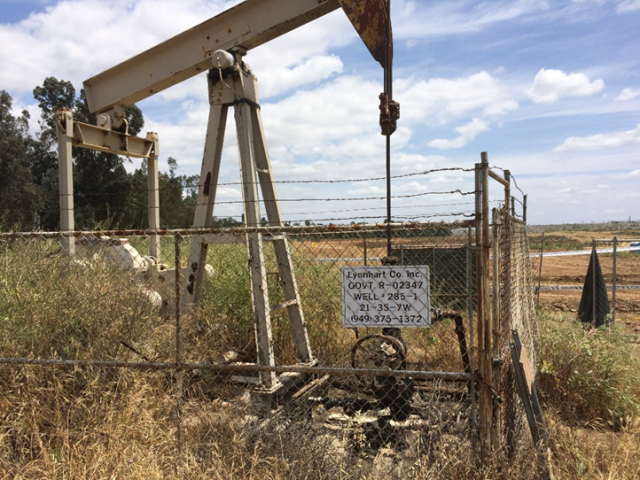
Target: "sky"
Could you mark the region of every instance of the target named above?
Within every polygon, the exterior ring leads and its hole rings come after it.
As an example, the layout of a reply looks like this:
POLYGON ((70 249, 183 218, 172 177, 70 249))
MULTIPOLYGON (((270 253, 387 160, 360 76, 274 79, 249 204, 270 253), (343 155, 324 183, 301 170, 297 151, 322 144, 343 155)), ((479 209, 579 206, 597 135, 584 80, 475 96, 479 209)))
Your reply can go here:
MULTIPOLYGON (((473 214, 473 172, 469 172, 485 150, 492 168, 510 170, 517 184, 516 197, 527 194, 529 224, 577 223, 640 220, 640 0, 495 0, 479 2, 468 0, 391 0, 394 44, 394 99, 401 103, 401 117, 392 140, 392 214, 398 220, 461 219, 473 214)), ((385 142, 378 125, 378 96, 382 89, 382 69, 371 57, 342 11, 338 10, 249 52, 245 59, 258 78, 262 119, 285 220, 322 222, 381 221, 385 215, 385 142)), ((221 12, 238 2, 217 0, 0 0, 0 88, 12 95, 16 114, 25 109, 31 113, 31 133, 37 133, 40 113, 31 91, 49 76, 71 81, 78 91, 85 80, 221 12)), ((202 74, 137 103, 146 118, 145 130, 160 134, 160 169, 167 172, 170 155, 178 161, 178 174, 194 175, 200 172, 208 112, 206 76, 202 74)), ((241 195, 234 127, 231 114, 227 125, 216 216, 239 216, 241 195)), ((491 206, 498 206, 503 196, 499 183, 490 183, 491 206)), ((141 165, 136 160, 126 164, 129 171, 141 165)))

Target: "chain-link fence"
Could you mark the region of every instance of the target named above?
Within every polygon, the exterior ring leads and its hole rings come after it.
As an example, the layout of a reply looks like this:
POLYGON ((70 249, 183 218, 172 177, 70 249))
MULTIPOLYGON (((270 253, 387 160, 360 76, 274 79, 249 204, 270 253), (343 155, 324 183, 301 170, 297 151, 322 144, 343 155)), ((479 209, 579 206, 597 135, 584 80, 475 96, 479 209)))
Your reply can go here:
MULTIPOLYGON (((597 251, 599 263, 604 280, 604 286, 599 282, 595 282, 595 287, 602 289, 606 288, 608 304, 603 306, 603 310, 608 306, 608 310, 605 314, 606 323, 618 321, 624 322, 640 315, 640 239, 628 238, 617 239, 617 237, 609 239, 597 239, 593 241, 597 251)), ((596 291, 596 299, 600 298, 604 299, 604 292, 596 291)))
POLYGON ((536 303, 553 310, 572 313, 589 323, 594 324, 593 311, 599 312, 596 318, 605 323, 620 322, 634 329, 634 322, 640 314, 640 239, 633 239, 633 232, 624 236, 613 238, 576 241, 568 245, 563 238, 553 234, 537 238, 541 248, 532 254, 532 258, 536 287, 536 303), (592 303, 585 319, 585 312, 580 309, 582 296, 587 292, 592 302, 596 299, 595 309, 592 303), (602 278, 597 275, 598 270, 590 269, 591 260, 594 242, 602 278), (589 283, 586 292, 584 286, 589 283))
POLYGON ((243 227, 178 230, 137 230, 0 234, 3 302, 0 306, 0 364, 9 412, 26 412, 25 397, 50 407, 33 410, 26 424, 19 415, 1 427, 7 459, 46 450, 47 439, 91 438, 74 430, 70 405, 89 411, 105 397, 118 412, 136 408, 121 396, 148 407, 144 412, 158 434, 154 442, 167 458, 227 459, 230 445, 245 453, 237 461, 285 461, 287 468, 323 468, 322 479, 344 475, 404 477, 412 468, 439 467, 449 452, 489 452, 504 443, 515 450, 527 437, 523 412, 515 386, 508 346, 516 329, 524 346, 523 361, 535 379, 540 351, 534 306, 528 243, 524 221, 515 216, 508 170, 503 178, 490 170, 485 157, 476 167, 476 209, 474 221, 243 227), (505 205, 489 220, 489 176, 505 186, 505 205), (25 384, 42 389, 25 395, 25 384), (33 432, 40 436, 34 448, 33 432), (51 415, 59 420, 49 427, 51 415))
MULTIPOLYGON (((113 367, 158 371, 175 404, 170 414, 182 446, 203 434, 188 419, 194 398, 213 402, 241 435, 287 433, 294 456, 296 442, 313 445, 335 469, 384 450, 386 457, 396 459, 384 468, 402 469, 443 447, 443 437, 467 444, 472 441, 474 409, 472 373, 473 358, 472 341, 476 257, 468 242, 472 235, 466 223, 417 223, 392 226, 394 260, 386 257, 386 225, 367 225, 218 229, 191 231, 115 231, 107 232, 2 234, 3 297, 0 332, 2 362, 16 369, 32 365, 49 365, 80 392, 89 375, 78 385, 79 368, 97 369, 105 374, 91 378, 106 385, 116 377, 113 367), (191 306, 187 292, 193 282, 187 261, 194 238, 204 238, 208 246, 199 303, 191 306), (247 239, 258 240, 259 266, 255 270, 247 239)), ((382 468, 374 462, 368 468, 382 468)))
POLYGON ((512 341, 512 333, 515 329, 523 345, 521 357, 530 379, 535 379, 540 361, 540 343, 533 291, 531 265, 528 239, 524 222, 512 216, 508 209, 494 210, 494 273, 497 277, 493 284, 500 298, 494 301, 494 308, 498 305, 496 316, 497 324, 497 344, 494 351, 498 354, 496 361, 502 366, 494 371, 494 387, 500 400, 496 414, 495 429, 496 435, 502 437, 508 449, 513 452, 525 442, 530 441, 529 430, 523 404, 519 396, 509 346, 512 341))

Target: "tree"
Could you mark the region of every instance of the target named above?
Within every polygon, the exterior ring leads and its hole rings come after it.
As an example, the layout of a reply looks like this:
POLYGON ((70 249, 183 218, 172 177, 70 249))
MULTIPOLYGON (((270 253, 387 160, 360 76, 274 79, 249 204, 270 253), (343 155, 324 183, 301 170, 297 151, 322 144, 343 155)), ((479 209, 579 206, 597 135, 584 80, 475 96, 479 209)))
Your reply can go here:
POLYGON ((18 230, 24 230, 29 229, 33 226, 34 216, 39 206, 39 200, 38 189, 33 182, 29 166, 28 146, 30 138, 28 134, 28 126, 29 114, 25 109, 20 116, 16 117, 11 114, 12 97, 3 89, 0 93, 0 225, 18 230))
MULTIPOLYGON (((124 167, 124 159, 118 155, 73 147, 74 165, 74 187, 75 221, 77 228, 115 227, 121 225, 126 217, 132 216, 127 204, 132 187, 132 179, 124 167)), ((55 110, 60 107, 72 108, 75 122, 95 123, 95 117, 89 110, 84 90, 77 97, 75 89, 70 82, 48 76, 41 85, 32 90, 41 110, 40 131, 41 151, 34 154, 31 169, 34 179, 43 184, 43 194, 48 198, 54 198, 50 189, 58 185, 53 179, 52 172, 57 172, 57 157, 55 153, 56 137, 55 110)), ((144 127, 144 119, 142 113, 136 106, 130 106, 125 109, 129 126, 129 133, 135 135, 144 127)), ((56 228, 58 216, 51 218, 46 215, 51 213, 48 208, 43 214, 48 229, 56 228)))
POLYGON ((143 158, 141 168, 137 169, 130 176, 131 186, 125 207, 125 211, 121 223, 122 228, 133 228, 137 229, 149 227, 147 207, 148 205, 148 186, 147 182, 148 174, 147 160, 143 158))
MULTIPOLYGON (((169 173, 160 172, 158 181, 159 185, 160 209, 160 227, 165 228, 188 228, 192 226, 193 222, 197 197, 197 191, 190 189, 186 195, 184 186, 197 184, 197 176, 176 176, 178 162, 171 156, 168 160, 169 168, 169 173)), ((148 198, 147 192, 148 172, 147 162, 144 160, 141 167, 131 175, 131 188, 125 209, 126 214, 121 221, 121 226, 135 228, 146 228, 148 224, 148 216, 147 212, 148 198)))
POLYGON ((186 227, 183 223, 184 219, 182 214, 183 200, 183 196, 182 179, 175 174, 177 167, 177 162, 173 157, 168 157, 169 173, 159 173, 160 202, 160 223, 163 227, 170 228, 175 228, 186 227))
POLYGON ((38 101, 38 105, 41 110, 41 118, 39 122, 41 130, 41 135, 53 145, 56 141, 56 134, 55 113, 56 109, 61 107, 70 108, 74 107, 76 103, 76 94, 75 89, 70 81, 58 80, 54 77, 48 77, 43 81, 43 85, 35 87, 33 91, 34 98, 38 101))

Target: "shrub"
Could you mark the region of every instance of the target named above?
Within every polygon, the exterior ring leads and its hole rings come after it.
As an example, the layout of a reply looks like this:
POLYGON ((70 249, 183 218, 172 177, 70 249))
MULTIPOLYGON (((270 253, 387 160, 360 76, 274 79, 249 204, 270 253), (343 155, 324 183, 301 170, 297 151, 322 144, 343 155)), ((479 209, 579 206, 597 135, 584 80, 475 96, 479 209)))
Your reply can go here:
POLYGON ((589 329, 571 318, 555 319, 545 315, 540 323, 542 346, 542 364, 540 368, 539 382, 543 399, 550 408, 557 411, 562 419, 571 423, 602 424, 618 427, 630 416, 640 413, 640 360, 637 354, 637 345, 634 345, 618 326, 611 328, 589 329))

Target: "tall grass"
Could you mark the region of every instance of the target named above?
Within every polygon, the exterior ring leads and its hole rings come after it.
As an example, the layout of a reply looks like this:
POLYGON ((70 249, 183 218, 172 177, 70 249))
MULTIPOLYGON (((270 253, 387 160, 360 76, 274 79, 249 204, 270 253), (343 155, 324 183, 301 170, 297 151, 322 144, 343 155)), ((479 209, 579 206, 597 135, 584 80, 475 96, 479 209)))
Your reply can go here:
POLYGON ((544 399, 563 421, 584 425, 605 425, 616 427, 624 424, 628 418, 640 415, 640 358, 637 344, 625 333, 620 325, 615 325, 611 328, 590 329, 571 317, 554 316, 546 313, 540 323, 543 344, 539 381, 544 399))
MULTIPOLYGON (((435 426, 403 433, 406 449, 350 449, 353 436, 347 428, 335 432, 312 420, 312 412, 286 412, 282 419, 266 425, 253 408, 244 388, 223 390, 220 383, 205 384, 205 375, 185 375, 185 395, 180 398, 174 373, 91 368, 8 366, 0 366, 0 479, 50 479, 126 478, 313 479, 392 478, 439 479, 526 479, 537 477, 535 452, 523 449, 510 458, 500 450, 480 463, 472 452, 469 438, 435 426), (182 447, 178 447, 178 424, 182 424, 182 447)), ((159 360, 172 360, 173 322, 157 316, 128 275, 97 263, 77 264, 56 254, 56 242, 16 243, 2 245, 0 256, 0 345, 2 356, 29 356, 73 358, 111 358, 140 360, 135 353, 117 346, 124 337, 147 356, 159 360)), ((640 479, 640 369, 637 346, 621 330, 586 330, 572 319, 541 312, 542 362, 538 382, 551 435, 552 465, 557 479, 640 479)), ((255 351, 247 269, 237 267, 247 260, 245 247, 233 245, 211 250, 209 260, 216 269, 216 278, 205 291, 202 311, 185 319, 185 360, 216 361, 227 347, 255 351)), ((294 257, 314 352, 327 363, 342 361, 354 339, 353 332, 341 328, 339 302, 339 269, 335 265, 308 262, 294 257)), ((429 331, 406 334, 415 358, 435 367, 445 362, 447 348, 459 358, 451 322, 442 322, 429 331)), ((293 360, 286 316, 274 316, 276 352, 282 363, 293 360)), ((275 275, 268 283, 275 303, 280 295, 275 275)), ((274 269, 273 258, 267 257, 268 272, 274 269)))
POLYGON ((158 319, 144 292, 127 273, 117 270, 100 259, 93 259, 74 261, 59 254, 57 250, 59 243, 53 241, 7 242, 0 258, 0 349, 4 356, 11 356, 108 359, 114 357, 119 349, 120 339, 136 341, 146 335, 158 325, 158 319))

